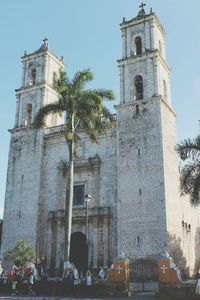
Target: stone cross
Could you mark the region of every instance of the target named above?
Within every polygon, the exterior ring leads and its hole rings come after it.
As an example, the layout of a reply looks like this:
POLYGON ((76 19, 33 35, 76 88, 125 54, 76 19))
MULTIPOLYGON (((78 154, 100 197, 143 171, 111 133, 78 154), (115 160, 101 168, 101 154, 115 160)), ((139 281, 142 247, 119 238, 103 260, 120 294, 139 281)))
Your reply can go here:
POLYGON ((49 40, 45 37, 43 40, 44 43, 46 44, 48 41, 49 40))
POLYGON ((141 8, 143 11, 144 7, 144 6, 146 6, 146 4, 142 2, 140 6, 138 7, 141 8))
POLYGON ((118 274, 120 274, 121 270, 122 270, 124 269, 120 266, 118 266, 114 269, 118 270, 118 274))
POLYGON ((45 37, 43 40, 43 44, 45 48, 48 48, 48 39, 45 37))
POLYGON ((162 271, 163 269, 163 274, 165 274, 165 271, 168 269, 164 264, 161 268, 162 271))

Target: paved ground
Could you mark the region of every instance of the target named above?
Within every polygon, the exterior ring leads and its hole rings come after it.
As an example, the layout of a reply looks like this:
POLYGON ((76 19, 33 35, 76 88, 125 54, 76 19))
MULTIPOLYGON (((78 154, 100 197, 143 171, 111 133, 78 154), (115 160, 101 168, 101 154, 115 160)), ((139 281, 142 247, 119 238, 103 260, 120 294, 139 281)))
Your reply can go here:
MULTIPOLYGON (((145 293, 141 294, 137 294, 133 296, 129 297, 124 297, 102 298, 101 297, 97 298, 86 298, 62 297, 40 297, 36 296, 32 297, 24 297, 20 296, 16 297, 8 296, 0 296, 0 300, 2 299, 3 300, 84 300, 82 299, 87 300, 173 300, 172 296, 171 298, 163 297, 162 298, 154 295, 155 294, 149 293, 145 293)), ((199 297, 191 298, 192 297, 186 298, 178 298, 178 300, 185 300, 200 299, 200 295, 199 297)))

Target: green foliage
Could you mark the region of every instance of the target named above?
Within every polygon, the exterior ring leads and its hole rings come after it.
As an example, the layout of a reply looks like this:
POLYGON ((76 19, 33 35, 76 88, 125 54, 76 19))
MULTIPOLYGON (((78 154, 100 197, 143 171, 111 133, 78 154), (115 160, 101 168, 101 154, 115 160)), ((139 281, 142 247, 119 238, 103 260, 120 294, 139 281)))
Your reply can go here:
MULTIPOLYGON (((15 247, 12 249, 7 250, 4 255, 3 260, 13 260, 17 266, 22 266, 20 267, 25 268, 27 264, 28 263, 32 262, 35 263, 36 259, 36 253, 35 249, 26 242, 27 241, 22 240, 18 240, 16 243, 15 247)), ((38 263, 39 262, 39 258, 37 258, 38 263)))
POLYGON ((200 136, 199 134, 196 138, 192 139, 186 139, 180 142, 181 143, 177 145, 177 150, 182 160, 192 159, 194 161, 198 160, 199 162, 200 160, 200 136))
POLYGON ((88 69, 76 73, 73 79, 70 81, 66 73, 61 69, 59 73, 59 78, 54 80, 54 87, 58 95, 58 101, 44 106, 38 112, 34 120, 33 126, 36 130, 45 126, 45 119, 49 114, 56 113, 60 114, 65 112, 66 116, 66 131, 65 135, 67 143, 75 142, 74 133, 80 126, 85 131, 92 141, 98 142, 99 135, 106 135, 108 127, 114 123, 114 119, 112 115, 104 105, 104 100, 112 101, 116 98, 111 90, 101 89, 86 89, 85 84, 93 79, 93 73, 88 69), (106 118, 107 122, 102 122, 102 118, 106 118))
POLYGON ((199 135, 194 139, 188 139, 183 141, 179 144, 177 146, 177 153, 178 151, 180 157, 184 162, 183 169, 182 167, 181 173, 180 184, 181 194, 184 195, 189 195, 191 204, 194 206, 200 205, 200 135, 199 135))

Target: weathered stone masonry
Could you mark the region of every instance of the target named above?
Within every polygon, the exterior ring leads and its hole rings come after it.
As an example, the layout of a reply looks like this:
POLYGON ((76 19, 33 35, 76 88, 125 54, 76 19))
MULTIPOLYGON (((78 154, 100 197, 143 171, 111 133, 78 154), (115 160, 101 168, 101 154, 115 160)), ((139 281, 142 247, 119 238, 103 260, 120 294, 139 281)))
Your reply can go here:
MULTIPOLYGON (((199 259, 199 210, 191 207, 188 200, 180 199, 179 186, 178 158, 175 150, 176 140, 176 115, 171 104, 170 85, 170 69, 166 62, 165 31, 155 13, 146 14, 142 8, 137 17, 128 21, 124 19, 120 25, 122 34, 122 58, 118 61, 120 78, 120 101, 116 108, 116 128, 110 128, 108 138, 100 138, 100 144, 93 144, 83 131, 79 131, 81 142, 78 152, 80 159, 75 159, 74 187, 80 187, 85 194, 91 194, 93 199, 89 204, 88 213, 88 247, 83 243, 86 233, 86 210, 84 201, 73 207, 72 235, 82 248, 80 254, 85 251, 90 267, 97 268, 100 264, 107 268, 114 258, 123 253, 131 259, 148 256, 156 257, 169 250, 169 235, 174 234, 181 239, 181 246, 188 265, 192 268, 199 259), (185 231, 183 224, 190 224, 190 231, 185 231)), ((59 68, 64 67, 63 59, 58 57, 49 49, 47 39, 37 51, 30 54, 25 53, 22 59, 22 85, 16 92, 17 100, 15 126, 10 131, 11 135, 5 203, 2 251, 14 246, 17 239, 25 239, 34 246, 39 254, 46 257, 47 267, 57 273, 62 270, 63 262, 64 232, 63 221, 65 200, 66 178, 68 162, 68 150, 63 136, 64 118, 57 115, 47 117, 47 128, 35 133, 30 125, 39 108, 56 100, 56 94, 52 85, 54 76, 58 73, 59 68)))

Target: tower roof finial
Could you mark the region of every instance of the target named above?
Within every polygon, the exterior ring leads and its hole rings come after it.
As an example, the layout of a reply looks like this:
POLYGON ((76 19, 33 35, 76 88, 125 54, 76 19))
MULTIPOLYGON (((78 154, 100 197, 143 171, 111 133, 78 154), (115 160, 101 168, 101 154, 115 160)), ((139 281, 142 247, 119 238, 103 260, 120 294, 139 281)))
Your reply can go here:
POLYGON ((48 48, 48 39, 45 37, 43 40, 43 46, 45 49, 48 48))
POLYGON ((138 17, 144 16, 146 14, 144 8, 146 5, 146 4, 142 2, 140 6, 138 7, 141 8, 138 14, 138 17))
POLYGON ((144 10, 144 6, 146 6, 146 4, 142 2, 140 6, 138 7, 142 9, 140 10, 144 10))

